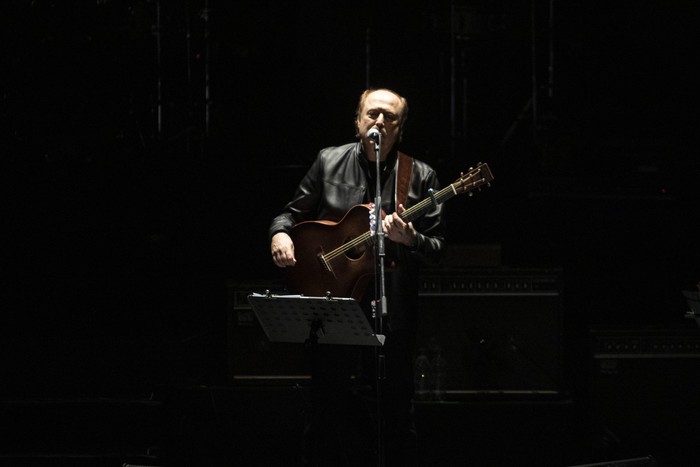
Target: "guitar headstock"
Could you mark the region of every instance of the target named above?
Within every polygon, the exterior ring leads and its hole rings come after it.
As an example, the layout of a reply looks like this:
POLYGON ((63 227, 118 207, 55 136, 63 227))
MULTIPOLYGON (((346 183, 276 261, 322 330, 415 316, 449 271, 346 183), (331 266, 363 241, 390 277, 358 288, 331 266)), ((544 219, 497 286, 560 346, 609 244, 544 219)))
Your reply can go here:
POLYGON ((487 163, 479 163, 475 168, 471 168, 467 173, 461 173, 459 178, 451 185, 456 194, 465 193, 470 193, 475 189, 479 188, 484 185, 489 186, 494 177, 487 163))

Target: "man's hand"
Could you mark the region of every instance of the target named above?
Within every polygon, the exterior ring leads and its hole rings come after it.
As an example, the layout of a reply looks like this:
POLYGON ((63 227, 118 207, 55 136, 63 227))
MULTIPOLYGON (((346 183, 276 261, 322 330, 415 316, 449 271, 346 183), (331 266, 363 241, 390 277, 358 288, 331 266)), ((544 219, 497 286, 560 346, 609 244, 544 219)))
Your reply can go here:
POLYGON ((290 236, 286 233, 282 232, 278 232, 272 237, 271 244, 271 251, 273 260, 276 266, 283 268, 283 267, 294 266, 296 262, 294 254, 294 245, 290 236))
POLYGON ((399 217, 399 213, 403 213, 405 210, 404 206, 400 203, 398 211, 384 217, 382 226, 387 238, 396 243, 400 243, 409 247, 414 247, 417 241, 417 232, 413 226, 412 222, 406 223, 399 217))

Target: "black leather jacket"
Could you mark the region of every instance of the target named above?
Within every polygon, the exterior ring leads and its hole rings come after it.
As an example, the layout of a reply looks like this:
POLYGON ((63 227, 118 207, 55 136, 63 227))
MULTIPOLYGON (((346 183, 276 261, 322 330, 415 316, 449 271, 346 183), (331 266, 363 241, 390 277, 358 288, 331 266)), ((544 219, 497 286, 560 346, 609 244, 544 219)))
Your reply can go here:
MULTIPOLYGON (((357 142, 321 150, 313 164, 299 185, 293 198, 272 222, 269 231, 270 238, 279 231, 289 232, 293 225, 301 221, 322 219, 339 222, 345 213, 355 205, 368 203, 374 200, 376 164, 367 160, 363 153, 361 143, 357 142)), ((405 259, 417 266, 428 263, 436 263, 443 252, 445 243, 445 225, 442 204, 414 221, 414 226, 418 233, 418 240, 414 249, 392 247, 398 256, 400 266, 405 259)), ((414 160, 406 208, 428 197, 430 188, 438 191, 440 186, 436 173, 428 164, 418 160, 414 160)), ((392 150, 382 173, 382 207, 385 213, 395 212, 396 150, 392 150)))
MULTIPOLYGON (((311 167, 298 186, 293 198, 272 222, 269 231, 270 238, 279 231, 289 232, 296 223, 307 220, 321 220, 340 221, 346 212, 355 205, 368 203, 374 200, 376 166, 374 162, 368 162, 362 151, 362 146, 359 142, 321 150, 311 167)), ((392 334, 392 341, 411 345, 415 331, 417 314, 420 266, 437 264, 445 248, 445 223, 442 203, 413 222, 418 234, 418 241, 413 249, 387 241, 385 250, 388 261, 395 262, 396 268, 386 268, 386 287, 389 311, 386 330, 392 334)), ((406 205, 406 209, 428 197, 428 189, 440 190, 440 185, 435 171, 424 162, 414 160, 406 205)), ((382 173, 382 208, 386 214, 396 211, 395 203, 396 165, 397 153, 394 149, 388 158, 382 173)), ((363 301, 365 308, 372 297, 371 286, 363 301)))

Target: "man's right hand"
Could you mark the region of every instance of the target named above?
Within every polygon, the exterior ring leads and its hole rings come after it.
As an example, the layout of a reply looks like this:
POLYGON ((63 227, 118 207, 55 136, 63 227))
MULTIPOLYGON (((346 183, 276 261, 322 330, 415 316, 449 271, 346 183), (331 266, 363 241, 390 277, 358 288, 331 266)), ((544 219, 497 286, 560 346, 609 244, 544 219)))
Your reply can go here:
POLYGON ((294 244, 290 236, 284 232, 278 232, 272 237, 271 244, 271 251, 273 260, 276 266, 283 268, 283 267, 294 266, 296 262, 294 254, 294 244))

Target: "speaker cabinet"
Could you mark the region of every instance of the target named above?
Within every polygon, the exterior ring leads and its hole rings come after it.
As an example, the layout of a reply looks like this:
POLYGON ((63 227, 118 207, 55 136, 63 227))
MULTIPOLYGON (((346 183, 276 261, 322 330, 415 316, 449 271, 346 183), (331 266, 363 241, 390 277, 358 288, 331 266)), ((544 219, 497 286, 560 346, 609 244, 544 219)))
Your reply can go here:
POLYGON ((700 457, 700 400, 697 396, 700 371, 700 331, 694 328, 685 330, 653 329, 592 329, 590 336, 592 347, 592 367, 590 399, 594 418, 594 446, 604 458, 625 457, 648 454, 653 455, 661 465, 695 465, 700 457))
POLYGON ((446 381, 447 396, 454 398, 476 394, 542 395, 559 393, 562 389, 562 331, 560 270, 489 269, 485 270, 431 271, 424 273, 421 282, 417 345, 433 355, 440 351, 448 366, 446 381))
POLYGON ((251 380, 295 380, 306 381, 310 380, 310 364, 303 345, 269 341, 247 299, 251 293, 264 293, 268 290, 273 293, 282 290, 282 286, 272 281, 250 281, 228 283, 228 381, 232 383, 251 380))

